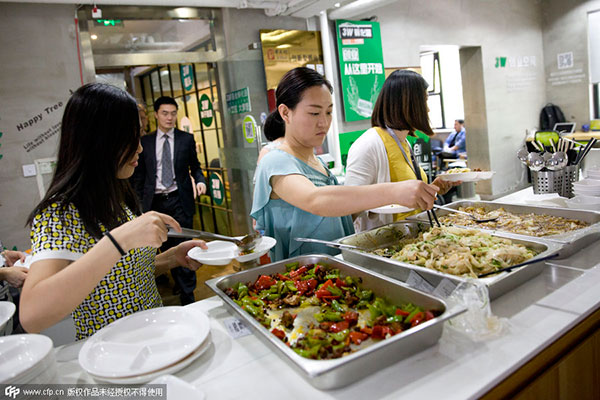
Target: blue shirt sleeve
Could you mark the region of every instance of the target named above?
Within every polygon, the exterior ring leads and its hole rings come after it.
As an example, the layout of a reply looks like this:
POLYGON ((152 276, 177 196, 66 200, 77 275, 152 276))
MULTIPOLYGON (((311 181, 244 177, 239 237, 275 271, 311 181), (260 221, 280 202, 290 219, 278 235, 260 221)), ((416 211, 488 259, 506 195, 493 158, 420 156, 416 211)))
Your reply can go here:
POLYGON ((455 145, 458 149, 456 150, 460 152, 465 152, 466 150, 466 133, 464 129, 462 130, 456 135, 458 135, 456 140, 455 145))
POLYGON ((274 149, 264 156, 258 166, 256 173, 256 180, 254 190, 252 209, 250 215, 257 219, 254 215, 264 207, 269 201, 272 190, 270 183, 271 177, 275 176, 297 174, 304 175, 301 168, 293 159, 293 158, 283 151, 274 149))

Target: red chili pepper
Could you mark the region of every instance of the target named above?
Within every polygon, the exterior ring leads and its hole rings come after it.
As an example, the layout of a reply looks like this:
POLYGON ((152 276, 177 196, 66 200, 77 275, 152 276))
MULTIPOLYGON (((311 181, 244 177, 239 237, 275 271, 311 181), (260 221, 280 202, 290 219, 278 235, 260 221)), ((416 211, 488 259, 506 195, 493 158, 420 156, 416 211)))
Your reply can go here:
POLYGON ((330 330, 332 332, 336 333, 344 330, 349 328, 349 326, 348 322, 344 321, 340 321, 342 322, 337 322, 331 325, 330 330))
POLYGON ((336 278, 335 286, 339 287, 340 288, 348 286, 345 282, 338 278, 336 278))
POLYGON ((410 313, 399 308, 397 309, 396 310, 395 315, 408 316, 410 313))
POLYGON ((278 273, 277 276, 278 279, 283 281, 292 280, 288 277, 283 275, 278 273))
POLYGON ((286 336, 285 332, 276 328, 275 328, 270 332, 272 333, 278 338, 283 341, 286 336))
POLYGON ((411 320, 409 322, 411 323, 411 327, 413 327, 419 325, 423 320, 424 316, 425 316, 423 312, 418 312, 420 313, 415 314, 411 320))
POLYGON ((319 282, 315 279, 311 278, 311 279, 303 281, 298 280, 294 281, 294 284, 297 289, 299 294, 302 295, 313 290, 317 287, 318 283, 319 282))
POLYGON ((342 317, 345 321, 349 323, 350 326, 352 326, 356 325, 358 321, 359 315, 357 312, 351 311, 346 311, 342 316, 342 317))
POLYGON ((277 281, 269 276, 265 275, 261 275, 257 280, 254 286, 257 290, 265 290, 276 284, 277 281))
POLYGON ((365 340, 368 339, 369 335, 365 334, 367 333, 355 332, 354 331, 349 334, 349 337, 352 342, 353 343, 358 345, 359 344, 365 340))
POLYGON ((392 329, 386 326, 378 325, 377 325, 373 327, 373 329, 371 337, 374 339, 385 339, 387 335, 388 334, 389 334, 393 335, 394 333, 392 329))
POLYGON ((290 276, 293 280, 294 279, 301 276, 302 275, 307 271, 307 267, 305 266, 303 266, 299 268, 290 272, 290 276))

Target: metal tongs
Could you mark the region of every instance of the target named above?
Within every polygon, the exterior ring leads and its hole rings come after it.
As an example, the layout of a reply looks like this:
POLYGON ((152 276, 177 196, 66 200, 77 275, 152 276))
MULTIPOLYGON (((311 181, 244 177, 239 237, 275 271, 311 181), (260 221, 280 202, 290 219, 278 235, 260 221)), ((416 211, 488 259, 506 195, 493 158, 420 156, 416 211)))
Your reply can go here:
POLYGON ((248 251, 255 248, 262 238, 260 232, 256 231, 243 237, 240 239, 223 235, 207 232, 186 228, 181 228, 182 232, 177 232, 170 226, 168 226, 168 237, 175 238, 197 238, 205 240, 219 240, 232 242, 243 251, 248 251))
POLYGON ((451 212, 465 215, 470 217, 474 222, 479 223, 489 222, 494 221, 498 219, 498 217, 483 218, 479 218, 474 215, 467 212, 462 211, 448 207, 438 205, 434 205, 434 208, 436 208, 444 210, 451 212))

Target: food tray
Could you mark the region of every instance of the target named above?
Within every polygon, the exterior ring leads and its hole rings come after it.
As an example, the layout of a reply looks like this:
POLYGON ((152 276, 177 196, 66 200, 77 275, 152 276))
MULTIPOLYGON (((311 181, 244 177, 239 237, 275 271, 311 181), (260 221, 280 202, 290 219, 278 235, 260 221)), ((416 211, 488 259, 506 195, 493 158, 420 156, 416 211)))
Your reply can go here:
MULTIPOLYGON (((445 206, 455 209, 462 207, 483 207, 490 211, 503 207, 506 211, 517 214, 526 214, 530 213, 551 215, 571 219, 576 219, 591 224, 588 227, 557 235, 552 235, 540 237, 518 234, 504 231, 488 229, 483 227, 472 226, 466 227, 470 229, 480 229, 491 232, 505 233, 527 239, 534 238, 566 244, 574 242, 600 228, 600 212, 589 211, 564 208, 558 208, 513 204, 501 203, 485 201, 457 201, 445 206)), ((428 222, 426 211, 418 214, 410 216, 406 219, 428 222)), ((452 213, 450 211, 438 209, 435 215, 442 216, 452 213)))
POLYGON ((345 261, 327 255, 306 255, 273 263, 260 267, 207 281, 206 285, 222 298, 227 307, 235 313, 253 330, 255 335, 276 353, 281 358, 316 388, 323 389, 338 388, 352 383, 433 345, 438 341, 441 335, 444 321, 461 313, 465 309, 456 309, 448 310, 446 305, 442 300, 411 288, 402 283, 345 261), (362 277, 362 287, 370 289, 379 297, 385 297, 395 304, 410 302, 426 309, 433 309, 441 311, 440 315, 429 321, 339 359, 323 360, 314 360, 305 358, 297 354, 227 296, 223 291, 239 282, 254 282, 259 276, 286 272, 285 264, 298 261, 301 265, 306 264, 323 263, 333 268, 337 268, 345 276, 362 277))
MULTIPOLYGON (((466 278, 444 273, 434 270, 357 250, 342 249, 343 259, 363 266, 368 266, 369 270, 374 271, 404 282, 408 280, 410 272, 415 271, 435 288, 445 278, 456 284, 468 280, 466 278)), ((420 232, 429 228, 429 224, 416 221, 401 221, 339 239, 340 243, 353 245, 372 250, 397 244, 400 239, 416 237, 420 232)), ((514 288, 542 272, 545 263, 541 262, 524 266, 520 268, 481 279, 488 287, 490 298, 493 299, 514 288)), ((534 259, 540 258, 558 253, 563 248, 563 244, 510 234, 502 232, 485 231, 493 236, 510 239, 514 242, 532 248, 538 252, 534 259)))

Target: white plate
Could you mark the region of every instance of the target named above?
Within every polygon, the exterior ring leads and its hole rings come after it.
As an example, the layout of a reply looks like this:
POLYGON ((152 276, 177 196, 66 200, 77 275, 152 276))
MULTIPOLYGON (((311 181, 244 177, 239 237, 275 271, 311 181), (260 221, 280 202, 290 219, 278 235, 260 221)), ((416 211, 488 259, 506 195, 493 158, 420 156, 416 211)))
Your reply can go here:
POLYGON ((1 301, 0 304, 0 332, 2 331, 5 325, 11 318, 14 314, 16 309, 16 305, 11 302, 7 301, 1 301))
MULTIPOLYGON (((100 382, 105 382, 119 384, 139 384, 148 382, 163 375, 176 373, 189 365, 197 359, 210 348, 212 341, 210 335, 209 335, 202 345, 193 353, 184 359, 174 364, 170 365, 165 368, 146 374, 132 377, 122 378, 110 378, 97 376, 90 374, 93 379, 100 382)), ((168 396, 166 397, 170 398, 172 397, 168 396)))
POLYGON ((600 190, 600 181, 592 179, 584 179, 580 181, 573 182, 573 186, 576 187, 595 189, 600 190))
POLYGON ((177 363, 194 352, 206 339, 210 331, 210 323, 208 317, 204 314, 195 310, 174 306, 176 307, 163 307, 139 312, 120 319, 104 327, 87 340, 79 353, 79 363, 84 370, 95 376, 110 378, 124 378, 138 376, 162 369, 172 364, 177 363))
POLYGON ((381 214, 394 214, 403 213, 411 211, 415 210, 414 209, 396 204, 392 204, 390 205, 384 206, 368 210, 369 212, 381 214))
POLYGON ((197 247, 192 248, 188 253, 189 257, 203 264, 218 266, 227 265, 236 257, 238 248, 235 244, 231 242, 215 240, 207 243, 208 250, 197 247))
MULTIPOLYGON (((271 237, 267 236, 263 236, 259 242, 256 245, 252 253, 244 255, 239 255, 236 257, 235 257, 238 262, 247 262, 261 257, 269 251, 277 242, 277 240, 271 237)), ((239 254, 239 250, 235 253, 239 254)))
POLYGON ((53 342, 49 337, 37 334, 22 334, 0 337, 0 383, 11 383, 16 379, 21 377, 27 374, 41 362, 45 360, 53 349, 53 342))
POLYGON ((446 181, 455 182, 459 181, 466 182, 474 182, 484 180, 491 179, 495 172, 493 171, 470 171, 472 172, 456 173, 448 173, 437 175, 442 179, 446 181))

